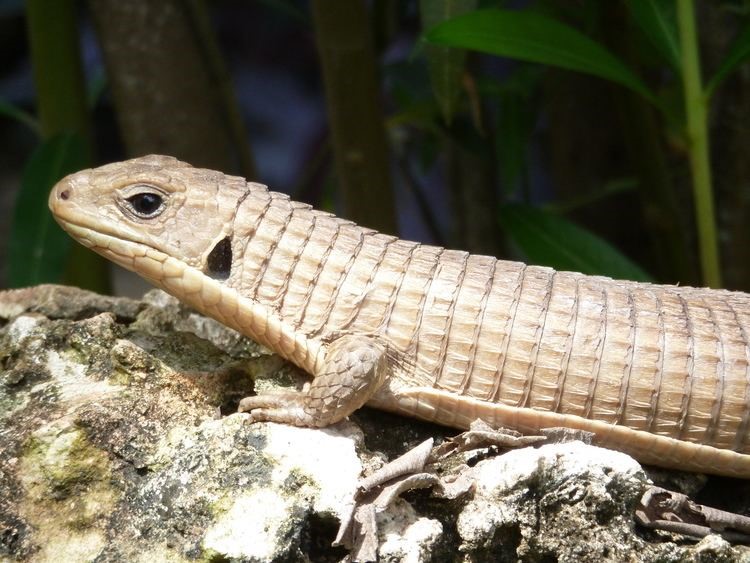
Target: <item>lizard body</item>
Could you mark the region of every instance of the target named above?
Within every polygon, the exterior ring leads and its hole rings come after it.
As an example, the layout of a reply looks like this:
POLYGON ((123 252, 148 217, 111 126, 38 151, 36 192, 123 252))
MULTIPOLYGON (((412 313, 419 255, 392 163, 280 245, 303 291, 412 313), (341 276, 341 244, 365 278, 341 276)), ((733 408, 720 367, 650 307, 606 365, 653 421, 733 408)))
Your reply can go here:
POLYGON ((750 294, 621 281, 511 262, 405 241, 361 227, 239 178, 192 167, 173 158, 153 155, 76 173, 60 181, 50 194, 50 206, 58 222, 78 241, 143 277, 197 309, 266 346, 315 376, 308 392, 250 397, 240 404, 256 420, 272 420, 321 427, 341 419, 365 404, 462 429, 479 417, 489 423, 535 433, 544 428, 565 426, 593 432, 597 444, 625 451, 645 463, 750 478, 750 294))

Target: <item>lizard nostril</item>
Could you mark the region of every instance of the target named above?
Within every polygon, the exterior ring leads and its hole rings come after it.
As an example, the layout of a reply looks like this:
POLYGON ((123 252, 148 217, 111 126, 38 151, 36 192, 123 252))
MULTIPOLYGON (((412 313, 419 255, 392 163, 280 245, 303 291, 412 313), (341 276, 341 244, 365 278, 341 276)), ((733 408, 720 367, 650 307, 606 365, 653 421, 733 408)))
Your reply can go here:
POLYGON ((63 200, 68 200, 70 196, 69 190, 66 189, 66 190, 61 191, 59 194, 59 198, 63 200))

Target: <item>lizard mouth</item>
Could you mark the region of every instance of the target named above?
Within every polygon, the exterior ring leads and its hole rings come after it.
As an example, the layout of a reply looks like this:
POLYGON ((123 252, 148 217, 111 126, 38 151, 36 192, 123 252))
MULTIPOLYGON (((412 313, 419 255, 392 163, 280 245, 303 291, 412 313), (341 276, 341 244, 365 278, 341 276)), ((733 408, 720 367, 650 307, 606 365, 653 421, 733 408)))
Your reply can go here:
POLYGON ((65 231, 73 238, 85 247, 95 250, 100 246, 98 239, 101 237, 113 238, 106 235, 104 235, 92 229, 84 227, 78 224, 63 218, 57 213, 57 210, 53 210, 53 215, 56 221, 61 227, 65 231))
POLYGON ((63 218, 55 213, 55 219, 68 234, 82 245, 94 251, 126 269, 133 271, 146 278, 156 285, 160 285, 160 276, 161 266, 168 259, 168 255, 143 243, 117 237, 107 233, 81 225, 63 218))

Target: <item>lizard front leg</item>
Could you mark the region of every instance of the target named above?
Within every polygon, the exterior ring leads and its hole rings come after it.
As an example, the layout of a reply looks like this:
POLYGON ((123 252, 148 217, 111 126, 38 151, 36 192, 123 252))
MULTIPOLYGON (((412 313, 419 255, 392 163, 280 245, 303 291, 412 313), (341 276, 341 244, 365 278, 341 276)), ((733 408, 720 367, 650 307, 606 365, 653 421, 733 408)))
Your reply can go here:
POLYGON ((387 358, 384 347, 371 337, 352 335, 343 335, 329 344, 322 367, 306 391, 259 395, 245 398, 239 404, 239 412, 249 412, 253 421, 275 421, 300 426, 323 427, 343 419, 365 404, 385 381, 388 371, 387 358))

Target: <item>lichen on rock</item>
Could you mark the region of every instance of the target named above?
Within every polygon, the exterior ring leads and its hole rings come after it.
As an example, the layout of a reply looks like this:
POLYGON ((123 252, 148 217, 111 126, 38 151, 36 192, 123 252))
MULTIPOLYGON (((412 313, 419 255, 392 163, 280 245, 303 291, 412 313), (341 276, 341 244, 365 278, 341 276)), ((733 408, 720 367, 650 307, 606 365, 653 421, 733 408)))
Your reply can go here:
MULTIPOLYGON (((356 500, 358 479, 394 456, 432 436, 445 437, 454 431, 367 409, 328 429, 307 429, 269 423, 248 424, 247 415, 234 413, 240 397, 281 384, 300 388, 306 376, 247 339, 154 290, 141 300, 106 297, 59 285, 0 292, 0 561, 339 561, 347 557, 347 549, 331 546, 340 522, 356 500)), ((449 498, 434 487, 405 494, 376 514, 375 550, 390 561, 639 561, 738 560, 749 552, 713 536, 696 544, 635 526, 631 512, 648 477, 636 462, 624 455, 574 443, 520 449, 497 457, 491 450, 463 454, 432 467, 442 479, 468 479, 464 494, 449 498)))

